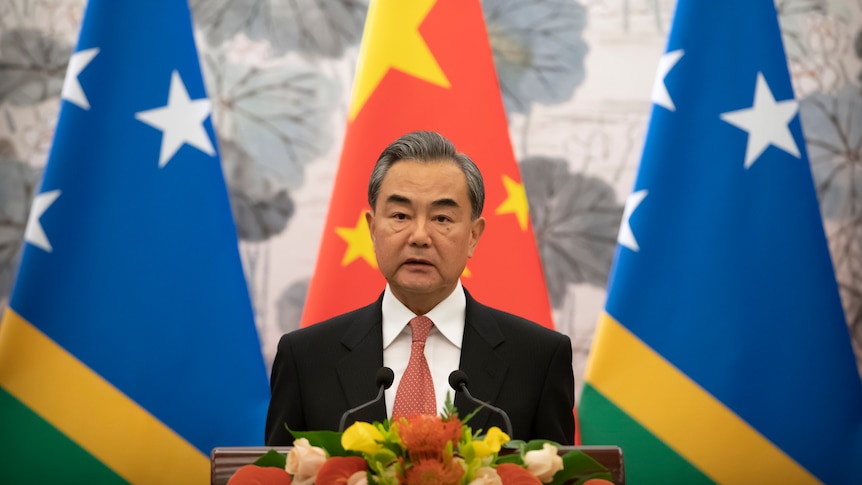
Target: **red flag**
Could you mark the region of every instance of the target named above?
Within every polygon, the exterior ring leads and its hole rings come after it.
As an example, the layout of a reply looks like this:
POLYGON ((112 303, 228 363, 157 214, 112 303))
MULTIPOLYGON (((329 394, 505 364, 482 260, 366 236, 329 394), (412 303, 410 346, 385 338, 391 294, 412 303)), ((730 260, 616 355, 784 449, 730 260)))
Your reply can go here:
POLYGON ((302 319, 302 327, 368 304, 379 296, 386 282, 378 271, 369 232, 363 214, 367 208, 367 181, 380 152, 390 143, 410 130, 428 130, 440 132, 476 162, 485 179, 486 199, 483 216, 488 220, 486 230, 462 277, 462 283, 480 302, 524 317, 553 329, 549 300, 530 220, 526 195, 510 141, 507 123, 479 0, 372 0, 365 25, 344 145, 319 252, 302 319))

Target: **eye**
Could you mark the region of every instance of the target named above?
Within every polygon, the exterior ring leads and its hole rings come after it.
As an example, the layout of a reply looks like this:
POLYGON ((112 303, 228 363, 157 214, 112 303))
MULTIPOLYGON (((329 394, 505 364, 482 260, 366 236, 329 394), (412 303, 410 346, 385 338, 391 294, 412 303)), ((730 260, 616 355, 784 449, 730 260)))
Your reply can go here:
POLYGON ((395 219, 398 220, 404 220, 407 218, 406 214, 402 213, 395 213, 391 216, 395 219))
POLYGON ((442 223, 449 222, 450 220, 450 218, 444 215, 438 215, 434 218, 436 222, 442 223))

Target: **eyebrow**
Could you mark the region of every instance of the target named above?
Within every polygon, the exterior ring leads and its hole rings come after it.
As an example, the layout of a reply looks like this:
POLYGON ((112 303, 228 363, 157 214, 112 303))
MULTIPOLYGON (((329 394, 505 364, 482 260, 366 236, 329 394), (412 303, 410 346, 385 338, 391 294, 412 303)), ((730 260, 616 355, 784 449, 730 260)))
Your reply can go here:
MULTIPOLYGON (((448 198, 443 198, 431 202, 431 207, 452 207, 456 208, 461 206, 454 199, 448 198)), ((387 203, 391 203, 408 205, 412 202, 409 198, 402 195, 397 194, 393 194, 388 196, 386 200, 387 203)))

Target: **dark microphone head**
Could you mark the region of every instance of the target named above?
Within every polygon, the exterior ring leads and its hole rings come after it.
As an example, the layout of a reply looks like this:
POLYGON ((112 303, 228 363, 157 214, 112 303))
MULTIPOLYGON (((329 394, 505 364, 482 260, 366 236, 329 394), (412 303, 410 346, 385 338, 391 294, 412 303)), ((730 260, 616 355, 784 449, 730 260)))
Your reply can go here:
POLYGON ((506 412, 499 408, 494 406, 487 402, 479 400, 472 396, 467 388, 468 378, 466 373, 459 369, 450 373, 448 383, 456 391, 462 391, 467 399, 468 399, 481 407, 485 407, 501 415, 505 423, 507 432, 509 437, 514 437, 511 422, 506 412))
POLYGON ((457 391, 462 391, 462 386, 466 387, 468 383, 468 378, 465 372, 459 369, 450 373, 448 381, 451 388, 457 391))
POLYGON ((376 403, 382 399, 384 394, 384 390, 389 388, 392 384, 394 380, 394 372, 389 367, 380 367, 375 374, 375 379, 378 390, 378 394, 374 399, 354 408, 348 410, 342 415, 339 427, 339 432, 343 432, 345 423, 348 416, 359 410, 372 405, 376 403))
POLYGON ((394 381, 394 373, 392 369, 387 367, 382 367, 377 370, 375 378, 376 385, 379 389, 381 386, 385 389, 389 389, 394 381))

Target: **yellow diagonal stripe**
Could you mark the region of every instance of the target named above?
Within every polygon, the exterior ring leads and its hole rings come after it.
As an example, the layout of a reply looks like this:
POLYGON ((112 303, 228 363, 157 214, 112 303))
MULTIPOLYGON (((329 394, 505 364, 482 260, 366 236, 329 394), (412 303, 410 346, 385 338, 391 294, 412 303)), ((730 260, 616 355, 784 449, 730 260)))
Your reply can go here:
POLYGON ((733 484, 744 483, 788 483, 797 484, 820 483, 814 476, 706 391, 646 345, 607 313, 603 313, 600 318, 585 375, 586 380, 613 403, 716 482, 733 484))
POLYGON ((209 483, 209 461, 207 457, 145 410, 58 345, 8 307, 0 326, 0 385, 39 415, 129 482, 139 484, 184 483, 209 483))

